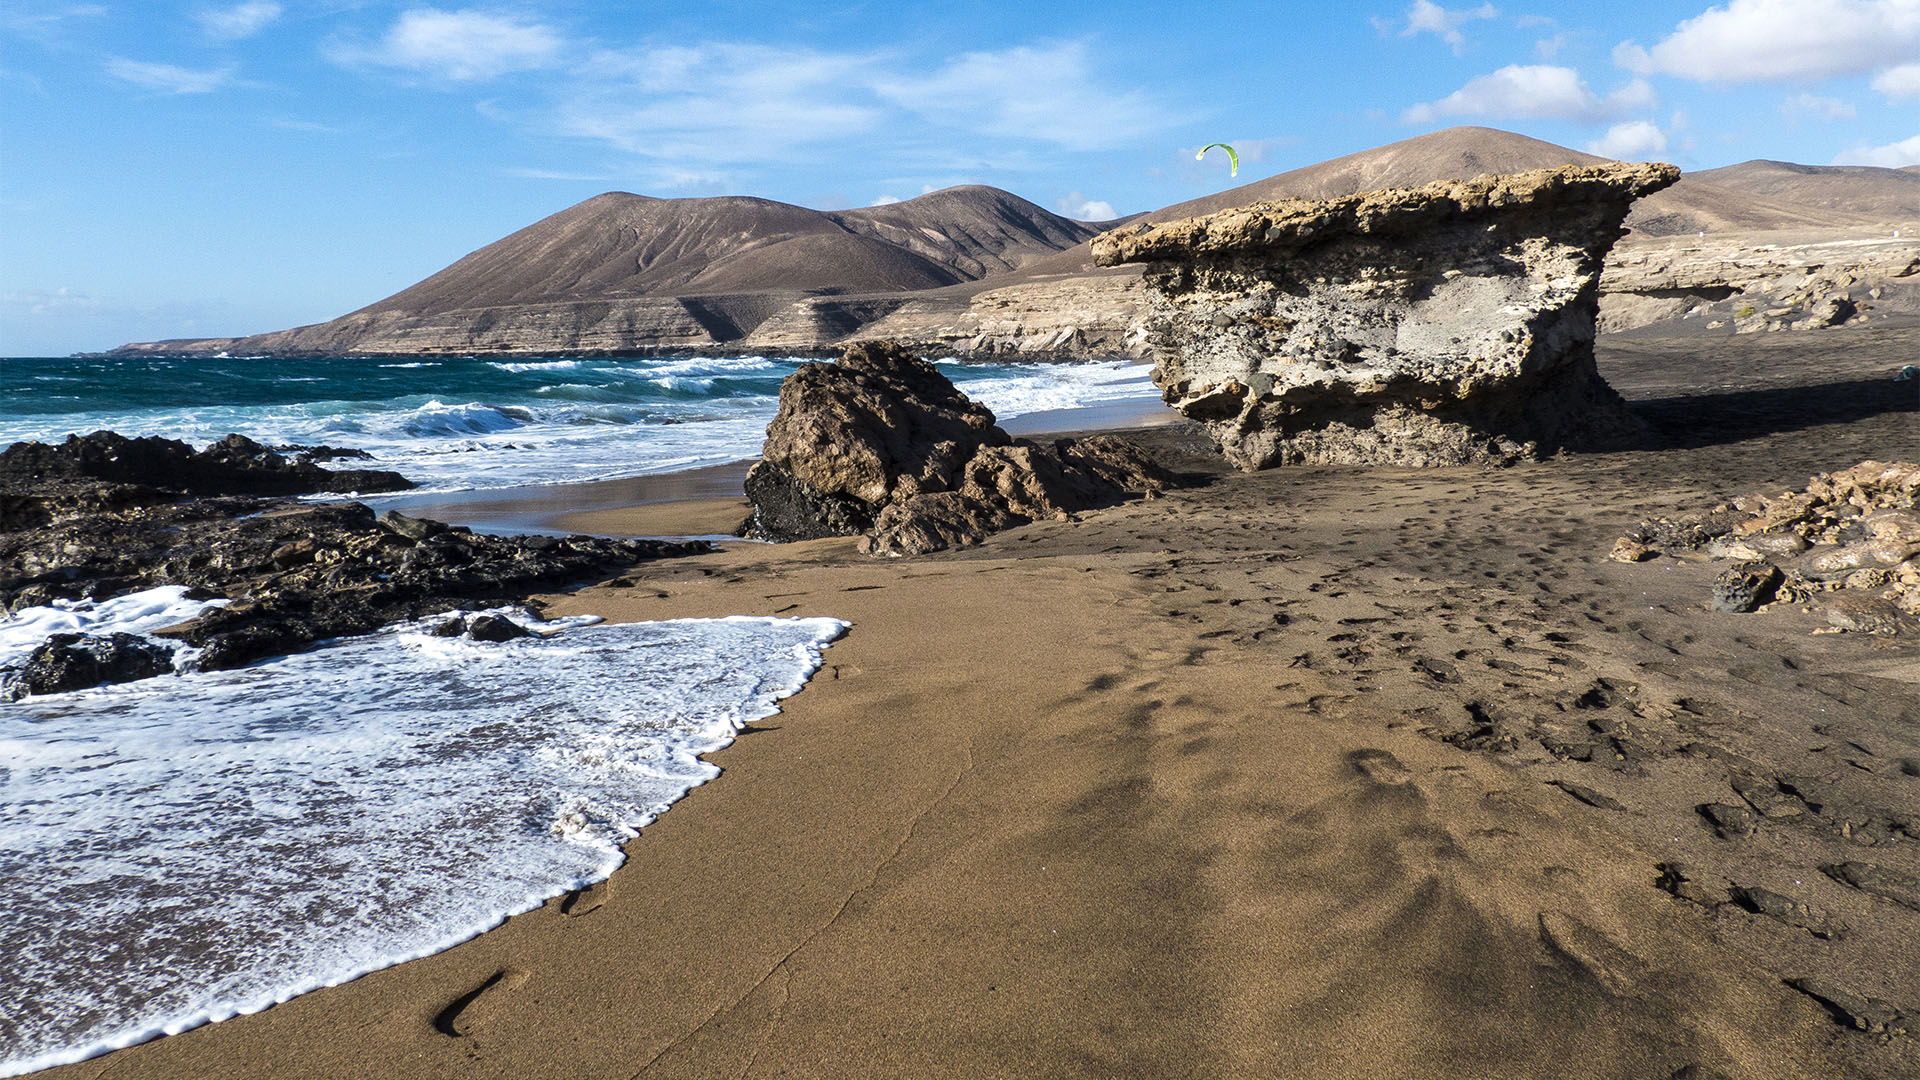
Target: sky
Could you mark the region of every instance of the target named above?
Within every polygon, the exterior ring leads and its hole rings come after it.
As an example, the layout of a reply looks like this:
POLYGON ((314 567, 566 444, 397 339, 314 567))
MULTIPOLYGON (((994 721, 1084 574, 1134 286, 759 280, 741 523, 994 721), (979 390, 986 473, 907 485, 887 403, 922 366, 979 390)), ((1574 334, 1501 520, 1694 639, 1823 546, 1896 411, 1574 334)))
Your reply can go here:
POLYGON ((0 0, 0 355, 64 355, 139 340, 255 333, 329 319, 389 295, 502 236, 605 190, 671 197, 747 194, 828 210, 870 205, 969 182, 999 186, 1061 214, 1092 220, 1149 210, 1308 164, 1463 123, 1497 127, 1604 155, 1705 169, 1761 157, 1813 164, 1920 164, 1920 0, 1786 0, 1437 4, 1038 2, 703 2, 383 3, 370 0, 0 0), (1242 165, 1236 178, 1219 152, 1193 159, 1211 141, 1235 145, 1242 165))

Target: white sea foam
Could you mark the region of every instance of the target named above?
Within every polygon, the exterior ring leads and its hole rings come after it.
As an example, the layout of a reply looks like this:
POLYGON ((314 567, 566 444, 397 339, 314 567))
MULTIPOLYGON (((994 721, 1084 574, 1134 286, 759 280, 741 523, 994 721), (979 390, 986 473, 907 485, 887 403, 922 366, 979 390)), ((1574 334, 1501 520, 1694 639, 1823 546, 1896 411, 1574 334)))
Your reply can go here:
MULTIPOLYGON (((614 625, 575 620, 538 626, 552 636, 494 644, 433 637, 415 623, 237 671, 198 674, 33 699, 0 709, 0 948, 9 961, 0 996, 0 1077, 33 1071, 249 1011, 459 942, 568 889, 605 878, 622 859, 617 845, 717 769, 700 758, 799 689, 845 624, 825 619, 736 618, 614 625)), ((28 623, 62 618, 29 612, 28 623)))
POLYGON ((231 602, 224 599, 208 601, 189 599, 187 586, 163 586, 102 601, 59 601, 51 606, 26 608, 0 621, 0 668, 15 667, 50 636, 63 633, 94 635, 125 633, 141 635, 197 617, 209 608, 224 606, 231 602))

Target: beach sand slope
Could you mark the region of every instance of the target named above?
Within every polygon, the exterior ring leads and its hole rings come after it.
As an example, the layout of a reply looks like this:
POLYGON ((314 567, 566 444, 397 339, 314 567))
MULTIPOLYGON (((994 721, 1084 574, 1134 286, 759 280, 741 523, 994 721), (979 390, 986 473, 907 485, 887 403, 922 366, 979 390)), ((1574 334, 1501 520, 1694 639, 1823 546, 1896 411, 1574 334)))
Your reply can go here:
POLYGON ((914 560, 870 561, 844 539, 757 546, 642 568, 611 584, 554 598, 550 611, 638 619, 737 614, 834 616, 854 623, 808 688, 717 758, 727 773, 648 826, 617 875, 450 951, 240 1018, 45 1074, 64 1077, 709 1077, 806 1076, 1597 1077, 1892 1077, 1920 1075, 1920 1053, 1894 1014, 1920 1015, 1920 897, 1901 890, 1920 870, 1912 838, 1866 836, 1848 823, 1911 816, 1920 800, 1920 644, 1909 638, 1816 634, 1816 613, 1713 614, 1704 605, 1716 566, 1702 561, 1608 562, 1612 538, 1641 518, 1701 508, 1752 489, 1799 487, 1811 473, 1915 453, 1919 403, 1889 379, 1920 331, 1850 329, 1796 342, 1603 341, 1601 371, 1678 445, 1487 470, 1324 467, 1230 474, 1181 426, 1146 434, 1176 465, 1211 473, 1209 486, 1000 534, 978 547, 914 560), (1743 803, 1736 781, 1769 806, 1750 835, 1723 836, 1697 806, 1743 803), (1878 892, 1821 870, 1841 862, 1879 867, 1878 892))

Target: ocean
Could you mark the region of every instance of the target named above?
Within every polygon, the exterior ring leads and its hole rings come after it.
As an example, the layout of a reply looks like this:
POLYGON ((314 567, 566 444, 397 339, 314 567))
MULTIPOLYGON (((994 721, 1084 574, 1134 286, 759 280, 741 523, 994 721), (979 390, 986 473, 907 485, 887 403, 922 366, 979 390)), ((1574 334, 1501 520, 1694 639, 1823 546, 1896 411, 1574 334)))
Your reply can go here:
MULTIPOLYGON (((431 636, 426 623, 400 625, 235 671, 197 672, 190 648, 175 653, 176 675, 0 704, 0 952, 10 964, 0 992, 0 1076, 14 1076, 233 1016, 449 946, 614 871, 623 841, 718 768, 702 759, 802 687, 844 625, 832 619, 739 618, 614 625, 581 618, 545 624, 518 613, 542 635, 493 645, 431 636)), ((153 358, 0 359, 0 445, 105 429, 205 443, 236 431, 268 444, 326 444, 371 454, 346 465, 396 469, 431 492, 487 491, 665 473, 737 461, 757 454, 782 379, 800 363, 783 359, 153 358)), ((1141 367, 1120 361, 1072 365, 942 365, 955 382, 1002 417, 1154 400, 1141 367)), ((0 620, 0 669, 17 663, 51 632, 144 633, 189 618, 206 606, 176 587, 114 599, 25 609, 0 620)))
MULTIPOLYGON (((776 407, 779 383, 803 361, 750 356, 734 358, 396 358, 124 357, 0 359, 0 447, 21 440, 52 441, 105 428, 130 436, 162 435, 202 445, 234 431, 268 444, 323 444, 367 451, 375 460, 345 464, 397 470, 429 493, 582 482, 681 471, 756 457, 776 407)), ((1069 365, 940 363, 943 373, 1002 418, 1089 407, 1158 401, 1142 365, 1116 360, 1069 365)))

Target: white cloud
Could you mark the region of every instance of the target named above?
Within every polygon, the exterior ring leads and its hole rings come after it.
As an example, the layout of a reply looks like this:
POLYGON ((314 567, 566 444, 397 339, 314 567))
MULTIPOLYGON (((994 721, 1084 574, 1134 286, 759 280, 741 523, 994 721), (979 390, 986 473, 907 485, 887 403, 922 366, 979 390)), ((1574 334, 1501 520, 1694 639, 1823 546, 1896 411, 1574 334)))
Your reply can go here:
POLYGON ((1702 82, 1733 83, 1796 81, 1865 73, 1910 59, 1920 51, 1920 3, 1915 0, 1734 0, 1678 24, 1673 33, 1649 49, 1628 41, 1614 50, 1614 62, 1638 74, 1662 73, 1702 82))
POLYGON ((107 59, 106 69, 110 75, 129 83, 162 93, 182 95, 212 92, 233 82, 233 68, 227 67, 211 70, 191 69, 169 64, 137 61, 116 57, 107 59))
POLYGON ((1834 164, 1862 164, 1893 168, 1902 168, 1920 163, 1920 133, 1912 137, 1892 144, 1876 147, 1857 147, 1835 158, 1834 164))
POLYGON ((513 72, 539 69, 555 65, 566 45, 559 34, 545 25, 515 17, 474 11, 444 11, 436 9, 412 9, 403 13, 378 44, 370 48, 339 42, 328 47, 328 55, 337 62, 351 66, 370 65, 402 69, 455 82, 478 81, 513 72))
POLYGON ((1596 94, 1573 68, 1545 65, 1510 65, 1487 75, 1477 76, 1446 98, 1413 106, 1402 115, 1403 123, 1429 124, 1443 117, 1485 117, 1501 119, 1553 118, 1595 124, 1625 112, 1651 107, 1657 101, 1652 87, 1643 79, 1634 79, 1603 98, 1596 94))
POLYGON ((1466 38, 1460 29, 1470 21, 1496 18, 1500 13, 1490 2, 1473 9, 1450 10, 1428 0, 1417 0, 1406 10, 1404 26, 1394 20, 1374 18, 1370 21, 1384 34, 1399 27, 1399 37, 1412 37, 1422 33, 1432 33, 1451 46, 1457 56, 1466 48, 1466 38))
POLYGON ((1781 107, 1782 114, 1792 121, 1811 119, 1829 122, 1855 118, 1858 112, 1854 105, 1839 99, 1819 96, 1803 92, 1786 100, 1781 107))
POLYGON ((206 35, 217 40, 228 41, 244 39, 256 35, 284 12, 281 4, 264 0, 254 0, 231 7, 205 10, 196 14, 195 18, 206 35))
POLYGON ((902 202, 903 200, 895 196, 889 195, 881 195, 870 203, 869 206, 879 206, 895 204, 902 202))
POLYGON ((882 98, 937 122, 983 134, 1051 142, 1069 149, 1084 150, 1114 147, 1170 125, 1174 119, 1137 91, 1117 91, 1098 85, 1084 44, 1073 42, 1043 47, 1020 46, 999 51, 962 54, 928 76, 887 76, 874 85, 882 98))
POLYGON ((1909 63, 1887 69, 1879 73, 1872 81, 1872 88, 1892 100, 1907 100, 1920 101, 1920 63, 1909 63))
POLYGON ((1645 120, 1616 123, 1599 139, 1585 146, 1587 152, 1603 157, 1626 161, 1647 160, 1665 152, 1668 146, 1668 136, 1657 125, 1645 120))
POLYGON ((1093 200, 1076 190, 1055 203, 1055 210, 1067 217, 1085 221, 1108 221, 1120 216, 1109 202, 1101 200, 1093 200))

